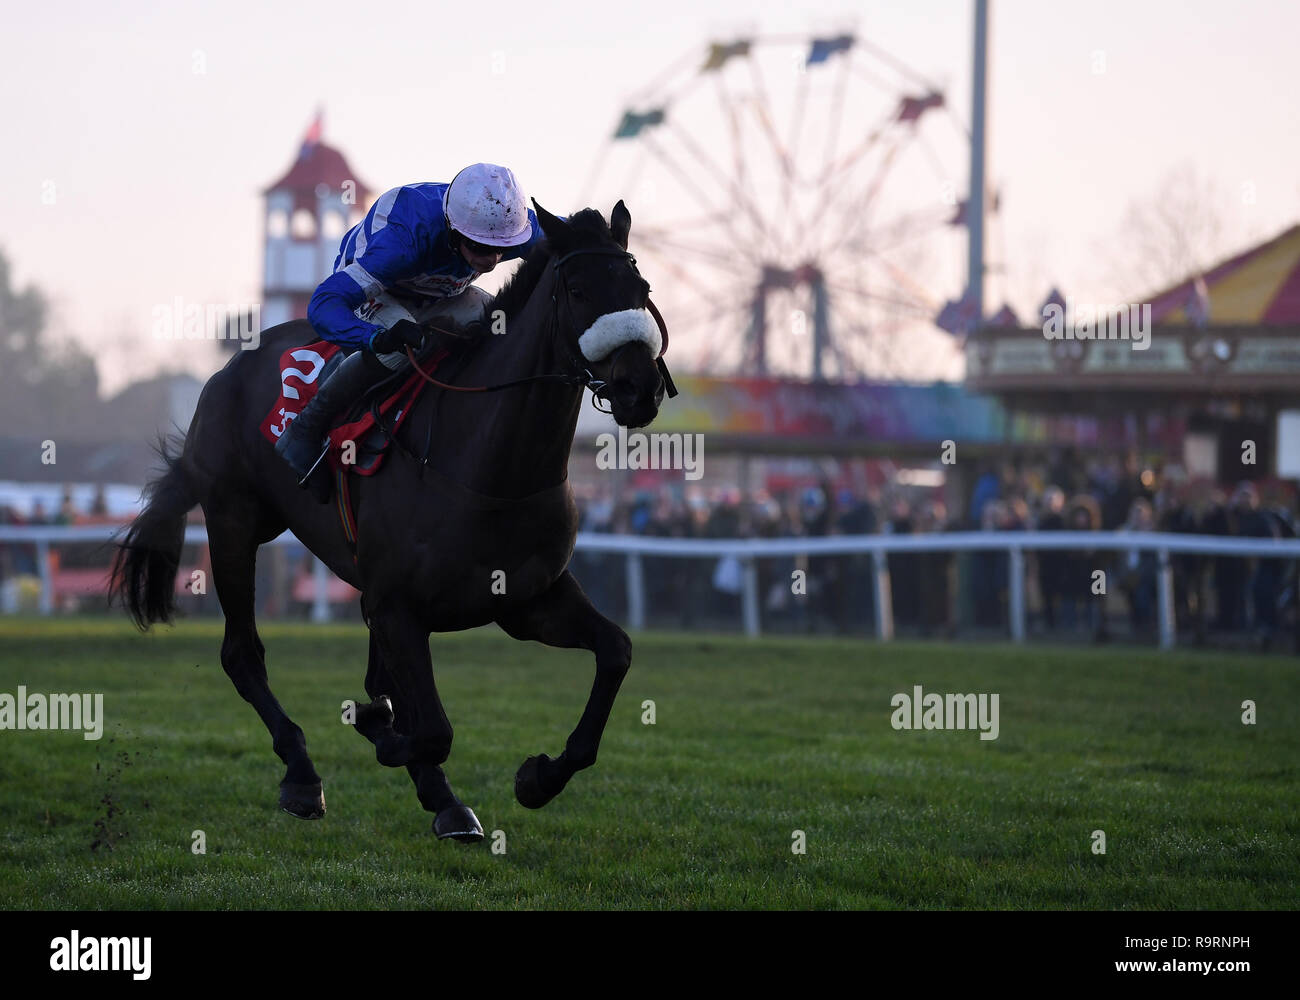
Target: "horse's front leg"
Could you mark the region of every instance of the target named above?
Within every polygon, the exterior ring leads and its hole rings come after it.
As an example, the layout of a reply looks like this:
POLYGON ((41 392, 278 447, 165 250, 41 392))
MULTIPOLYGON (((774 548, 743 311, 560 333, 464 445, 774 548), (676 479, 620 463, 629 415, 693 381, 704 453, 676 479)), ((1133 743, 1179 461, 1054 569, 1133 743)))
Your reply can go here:
POLYGON ((566 570, 545 593, 497 618, 497 623, 512 637, 564 648, 585 648, 595 653, 596 675, 585 710, 557 760, 543 754, 527 758, 516 774, 515 791, 518 802, 529 808, 541 808, 561 791, 576 771, 595 765, 600 741, 616 697, 631 661, 631 641, 620 627, 596 611, 571 573, 566 570))
POLYGON ((433 829, 438 838, 474 843, 483 839, 483 830, 474 812, 454 795, 441 766, 450 753, 453 733, 434 684, 427 631, 421 629, 410 614, 401 611, 373 617, 366 688, 373 700, 369 706, 358 706, 356 728, 376 745, 378 760, 388 766, 407 766, 423 808, 435 814, 433 829))

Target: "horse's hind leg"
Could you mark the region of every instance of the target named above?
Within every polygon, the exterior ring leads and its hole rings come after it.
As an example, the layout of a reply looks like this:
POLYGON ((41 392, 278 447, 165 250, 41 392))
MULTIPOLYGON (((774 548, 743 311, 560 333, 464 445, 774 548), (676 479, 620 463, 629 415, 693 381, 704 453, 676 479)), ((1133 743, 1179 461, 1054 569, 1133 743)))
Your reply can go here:
MULTIPOLYGON (((386 762, 385 755, 396 740, 404 742, 400 734, 413 732, 414 721, 409 699, 398 694, 395 682, 386 667, 377 637, 372 633, 370 639, 369 663, 365 686, 373 701, 370 706, 358 706, 356 728, 375 744, 381 762, 386 762)), ((455 796, 441 766, 425 760, 411 759, 405 765, 416 787, 418 797, 424 809, 435 814, 433 829, 439 839, 451 839, 467 843, 481 841, 484 835, 481 825, 473 811, 455 796)))
POLYGON ((280 806, 298 818, 313 819, 323 816, 325 807, 321 780, 308 756, 303 732, 287 715, 269 688, 262 645, 254 621, 254 590, 257 541, 257 511, 225 511, 215 514, 205 506, 214 585, 225 616, 225 634, 221 652, 222 665, 241 696, 253 706, 272 736, 274 750, 287 767, 280 788, 280 806))

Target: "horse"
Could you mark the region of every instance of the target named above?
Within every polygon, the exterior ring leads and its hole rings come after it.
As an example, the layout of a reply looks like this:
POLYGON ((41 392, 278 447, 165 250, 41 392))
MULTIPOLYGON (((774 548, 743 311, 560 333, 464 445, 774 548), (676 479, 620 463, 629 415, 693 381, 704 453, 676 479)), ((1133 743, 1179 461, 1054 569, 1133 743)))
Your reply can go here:
POLYGON ((164 470, 145 487, 145 506, 118 543, 110 589, 140 630, 173 620, 175 586, 187 514, 198 505, 206 518, 213 582, 226 621, 220 662, 240 695, 258 712, 285 767, 278 802, 290 815, 312 820, 325 814, 323 784, 307 751, 305 736, 273 695, 253 612, 256 550, 287 529, 339 577, 358 589, 370 639, 364 703, 356 702, 353 724, 373 745, 380 765, 406 768, 438 839, 478 842, 484 835, 475 813, 454 794, 443 768, 452 748, 453 729, 436 689, 429 635, 496 624, 512 638, 593 653, 596 675, 583 713, 558 756, 529 755, 515 773, 515 799, 529 809, 541 808, 561 792, 575 773, 595 764, 602 735, 631 659, 632 645, 625 631, 594 608, 569 569, 579 518, 566 472, 585 386, 594 390, 621 426, 644 427, 658 415, 668 372, 645 336, 616 345, 602 361, 587 360, 578 339, 604 316, 647 307, 650 288, 627 249, 632 217, 620 200, 607 221, 591 207, 562 220, 534 203, 544 237, 489 305, 495 328, 438 366, 443 387, 503 388, 503 392, 424 390, 397 432, 383 468, 374 477, 351 477, 356 540, 350 545, 334 508, 312 501, 258 429, 281 388, 278 360, 284 350, 318 339, 304 319, 266 330, 259 349, 239 352, 205 384, 183 444, 162 447, 164 470))

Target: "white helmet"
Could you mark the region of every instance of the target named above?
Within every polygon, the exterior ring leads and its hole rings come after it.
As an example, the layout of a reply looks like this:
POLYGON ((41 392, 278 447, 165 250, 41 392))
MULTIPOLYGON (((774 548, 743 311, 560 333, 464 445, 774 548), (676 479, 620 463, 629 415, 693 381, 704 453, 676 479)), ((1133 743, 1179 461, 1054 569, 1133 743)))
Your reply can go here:
POLYGON ((487 163, 475 163, 458 172, 444 193, 443 208, 450 227, 474 242, 497 247, 512 247, 526 242, 531 234, 526 199, 512 171, 505 167, 487 163))

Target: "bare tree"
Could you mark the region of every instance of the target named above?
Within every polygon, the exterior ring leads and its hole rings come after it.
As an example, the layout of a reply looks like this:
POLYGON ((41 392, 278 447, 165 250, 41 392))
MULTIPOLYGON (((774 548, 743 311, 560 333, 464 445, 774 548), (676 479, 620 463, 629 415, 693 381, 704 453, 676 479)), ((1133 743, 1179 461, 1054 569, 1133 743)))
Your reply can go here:
POLYGON ((70 340, 57 340, 48 333, 49 302, 44 294, 32 284, 20 290, 13 285, 11 266, 4 253, 0 251, 0 424, 3 434, 16 437, 66 435, 85 425, 94 426, 93 411, 98 404, 98 377, 94 357, 70 340))
POLYGON ((1150 194, 1129 204, 1118 233, 1098 249, 1104 261, 1108 285, 1130 296, 1155 293, 1198 274, 1239 248, 1243 233, 1231 196, 1216 179, 1201 174, 1190 162, 1171 170, 1150 194))

